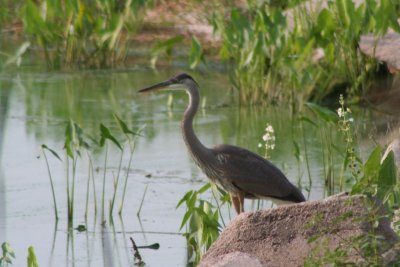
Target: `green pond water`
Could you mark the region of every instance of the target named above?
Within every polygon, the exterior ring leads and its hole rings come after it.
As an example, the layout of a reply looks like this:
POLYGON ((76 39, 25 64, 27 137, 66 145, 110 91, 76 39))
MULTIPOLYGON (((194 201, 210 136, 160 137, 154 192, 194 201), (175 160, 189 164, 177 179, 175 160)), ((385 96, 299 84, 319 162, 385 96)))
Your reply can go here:
MULTIPOLYGON (((13 266, 25 266, 28 246, 34 246, 40 266, 133 266, 133 254, 129 237, 133 237, 138 245, 160 243, 160 250, 139 250, 147 266, 184 266, 187 261, 185 239, 178 230, 185 211, 184 207, 175 208, 179 200, 188 190, 200 188, 207 180, 188 157, 180 132, 180 121, 188 100, 184 93, 174 93, 172 108, 167 105, 169 95, 165 93, 145 95, 137 95, 137 89, 166 79, 183 70, 175 69, 155 71, 145 68, 93 71, 51 72, 31 67, 25 67, 18 70, 0 72, 0 242, 8 241, 17 253, 13 266), (65 125, 71 117, 89 134, 98 136, 100 123, 109 126, 112 131, 118 131, 112 113, 116 113, 132 127, 146 126, 142 136, 138 140, 129 179, 124 211, 120 218, 115 211, 112 224, 108 219, 105 227, 101 227, 101 217, 93 215, 93 200, 91 195, 87 224, 88 232, 67 232, 66 171, 65 164, 48 155, 55 186, 60 218, 55 225, 50 184, 44 159, 39 157, 41 144, 45 144, 63 155, 65 125), (146 187, 148 188, 139 217, 136 216, 146 187)), ((201 141, 208 146, 220 143, 235 144, 259 153, 265 153, 260 146, 267 122, 274 127, 276 139, 275 149, 269 152, 270 159, 285 172, 291 181, 301 187, 308 200, 322 199, 326 195, 321 147, 321 129, 304 122, 302 131, 299 122, 288 106, 274 107, 238 107, 233 100, 227 74, 212 71, 205 73, 192 73, 201 87, 201 94, 206 98, 205 107, 199 110, 195 123, 195 129, 201 141), (310 162, 311 185, 305 163, 304 142, 307 146, 307 156, 310 162), (296 159, 294 142, 299 145, 303 159, 299 165, 296 159)), ((366 109, 354 109, 353 113, 357 126, 357 132, 362 154, 369 153, 373 144, 370 135, 383 144, 388 141, 388 129, 397 123, 396 118, 366 109)), ((77 167, 74 226, 85 223, 84 216, 87 175, 87 160, 83 156, 77 167)), ((117 170, 120 152, 110 144, 106 191, 107 208, 112 195, 112 182, 117 170)), ((100 204, 104 151, 94 151, 95 175, 98 203, 100 204)), ((336 173, 340 172, 342 162, 338 152, 334 154, 336 173)), ((333 126, 332 138, 339 148, 342 143, 333 126)), ((225 222, 234 216, 233 211, 224 206, 225 222)), ((248 200, 246 210, 252 210, 256 205, 248 200)), ((306 113, 311 119, 316 120, 310 112, 306 113)), ((124 155, 125 166, 129 155, 124 155)), ((265 202, 264 207, 270 207, 271 203, 265 202)), ((119 207, 120 192, 116 198, 119 207)))

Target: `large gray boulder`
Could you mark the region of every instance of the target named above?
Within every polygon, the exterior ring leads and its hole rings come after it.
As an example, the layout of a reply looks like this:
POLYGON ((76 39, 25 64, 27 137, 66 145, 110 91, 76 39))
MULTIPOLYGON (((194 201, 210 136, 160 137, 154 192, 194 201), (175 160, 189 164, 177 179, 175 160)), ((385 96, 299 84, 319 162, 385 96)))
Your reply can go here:
POLYGON ((349 196, 342 194, 325 199, 252 212, 243 213, 236 217, 223 231, 218 239, 203 256, 199 266, 204 267, 214 266, 219 267, 226 266, 303 266, 306 258, 312 252, 322 256, 327 251, 333 251, 338 248, 346 249, 348 260, 352 262, 362 262, 363 258, 359 251, 348 249, 345 244, 349 247, 349 241, 358 236, 369 233, 373 230, 375 234, 382 236, 388 246, 380 248, 382 254, 386 252, 390 255, 388 262, 396 261, 396 255, 393 259, 394 252, 389 250, 391 245, 398 242, 398 237, 390 226, 390 221, 383 216, 384 212, 382 207, 376 204, 369 205, 372 201, 363 196, 349 196), (381 217, 378 227, 372 228, 371 221, 372 216, 381 217))

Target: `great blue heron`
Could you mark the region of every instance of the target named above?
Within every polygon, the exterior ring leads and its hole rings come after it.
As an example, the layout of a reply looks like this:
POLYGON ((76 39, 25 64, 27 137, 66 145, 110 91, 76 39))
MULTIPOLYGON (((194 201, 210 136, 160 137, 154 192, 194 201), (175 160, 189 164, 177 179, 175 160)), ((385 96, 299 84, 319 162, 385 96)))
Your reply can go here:
POLYGON ((194 161, 206 175, 210 180, 220 186, 229 193, 235 209, 238 214, 244 211, 244 198, 248 198, 252 199, 257 198, 270 199, 275 202, 303 202, 305 199, 301 191, 292 184, 279 169, 270 162, 262 157, 248 150, 235 146, 223 144, 210 149, 204 146, 199 140, 194 132, 192 124, 199 105, 200 97, 198 84, 189 74, 182 73, 165 81, 140 90, 139 93, 165 89, 179 89, 186 90, 189 96, 189 104, 185 110, 181 126, 184 140, 189 151, 194 161))

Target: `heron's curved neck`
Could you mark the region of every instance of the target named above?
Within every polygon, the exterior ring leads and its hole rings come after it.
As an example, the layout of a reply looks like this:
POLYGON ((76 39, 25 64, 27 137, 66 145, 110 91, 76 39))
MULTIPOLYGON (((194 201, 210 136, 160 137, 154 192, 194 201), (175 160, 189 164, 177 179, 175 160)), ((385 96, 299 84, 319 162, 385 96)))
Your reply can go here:
POLYGON ((209 149, 204 146, 197 137, 193 129, 193 119, 198 109, 200 98, 199 91, 196 85, 187 86, 186 90, 189 96, 189 104, 184 112, 184 116, 182 122, 182 129, 184 140, 189 150, 193 157, 195 157, 196 161, 200 159, 199 158, 207 153, 209 149))

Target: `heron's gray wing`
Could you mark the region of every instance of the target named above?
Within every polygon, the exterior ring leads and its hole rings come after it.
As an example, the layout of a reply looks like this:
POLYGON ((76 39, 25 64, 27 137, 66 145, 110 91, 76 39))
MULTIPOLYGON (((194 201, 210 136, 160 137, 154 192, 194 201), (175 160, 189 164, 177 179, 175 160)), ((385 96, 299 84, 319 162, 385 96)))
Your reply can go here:
POLYGON ((258 155, 248 150, 230 145, 219 145, 213 148, 213 151, 217 158, 220 165, 220 172, 223 176, 223 178, 230 181, 241 190, 248 194, 258 197, 273 197, 298 202, 304 201, 304 197, 298 189, 293 185, 289 181, 283 173, 275 166, 270 162, 258 155))

